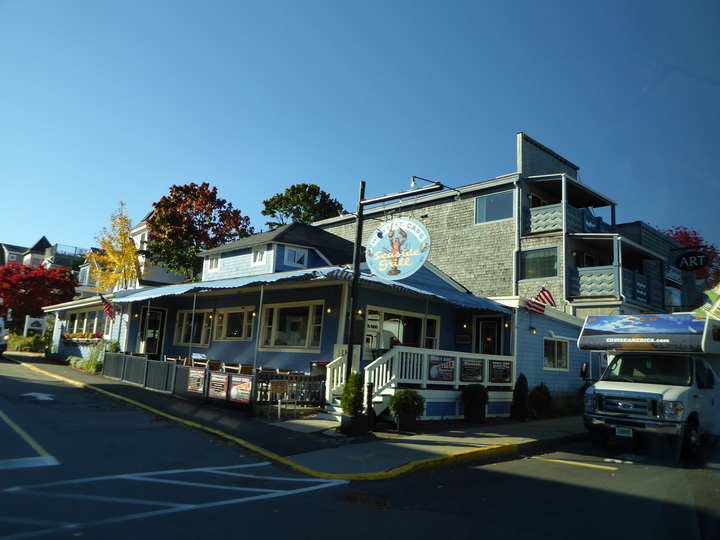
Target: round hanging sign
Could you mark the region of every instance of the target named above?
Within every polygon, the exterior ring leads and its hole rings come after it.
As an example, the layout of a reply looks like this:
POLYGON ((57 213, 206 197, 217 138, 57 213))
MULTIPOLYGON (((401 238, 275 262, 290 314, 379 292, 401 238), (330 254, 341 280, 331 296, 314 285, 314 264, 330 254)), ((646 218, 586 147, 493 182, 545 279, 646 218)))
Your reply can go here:
POLYGON ((428 232, 420 222, 410 219, 398 218, 382 225, 374 231, 367 244, 366 257, 367 264, 375 275, 384 279, 393 280, 400 280, 408 277, 420 269, 428 257, 430 245, 430 238, 428 232))

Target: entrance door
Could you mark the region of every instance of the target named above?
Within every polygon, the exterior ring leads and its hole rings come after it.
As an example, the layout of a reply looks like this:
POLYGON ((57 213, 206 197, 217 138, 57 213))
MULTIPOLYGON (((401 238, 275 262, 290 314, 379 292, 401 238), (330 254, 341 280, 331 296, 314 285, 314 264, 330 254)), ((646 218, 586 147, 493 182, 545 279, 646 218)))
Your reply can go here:
POLYGON ((162 357, 162 349, 165 321, 165 310, 145 307, 142 307, 141 314, 141 320, 138 351, 142 354, 146 354, 148 358, 157 360, 162 357))
POLYGON ((483 319, 477 318, 475 324, 475 354, 500 355, 500 338, 499 329, 500 325, 498 320, 483 319))

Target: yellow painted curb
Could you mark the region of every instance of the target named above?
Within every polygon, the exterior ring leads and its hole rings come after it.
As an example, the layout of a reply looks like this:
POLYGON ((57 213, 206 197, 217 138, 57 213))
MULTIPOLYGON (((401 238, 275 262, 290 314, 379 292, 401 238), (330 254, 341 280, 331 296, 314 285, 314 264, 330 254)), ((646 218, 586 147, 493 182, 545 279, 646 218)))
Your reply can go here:
POLYGON ((312 477, 324 479, 356 481, 366 481, 390 479, 417 469, 443 465, 517 454, 518 450, 517 445, 508 443, 477 448, 411 462, 401 466, 385 471, 362 473, 327 473, 311 469, 249 442, 214 428, 208 427, 193 421, 174 416, 127 397, 119 395, 89 384, 44 370, 34 365, 8 358, 20 365, 48 376, 78 387, 89 390, 132 405, 155 415, 226 440, 243 448, 253 454, 312 477))

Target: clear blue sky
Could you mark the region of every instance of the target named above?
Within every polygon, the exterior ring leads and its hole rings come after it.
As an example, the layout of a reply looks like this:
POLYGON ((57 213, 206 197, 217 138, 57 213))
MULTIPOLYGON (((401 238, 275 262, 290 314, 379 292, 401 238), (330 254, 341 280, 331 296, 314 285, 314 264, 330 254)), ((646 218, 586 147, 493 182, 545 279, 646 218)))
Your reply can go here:
POLYGON ((720 247, 720 3, 715 0, 496 1, 386 0, 379 1, 227 0, 0 0, 0 184, 2 191, 0 242, 28 246, 44 235, 53 243, 90 247, 122 200, 137 223, 174 184, 209 182, 259 230, 263 228, 262 201, 298 182, 316 183, 351 211, 356 207, 360 180, 365 181, 367 198, 407 190, 412 174, 458 187, 516 171, 515 136, 521 130, 581 167, 580 180, 618 202, 618 222, 641 220, 664 229, 679 224, 696 230, 720 247))

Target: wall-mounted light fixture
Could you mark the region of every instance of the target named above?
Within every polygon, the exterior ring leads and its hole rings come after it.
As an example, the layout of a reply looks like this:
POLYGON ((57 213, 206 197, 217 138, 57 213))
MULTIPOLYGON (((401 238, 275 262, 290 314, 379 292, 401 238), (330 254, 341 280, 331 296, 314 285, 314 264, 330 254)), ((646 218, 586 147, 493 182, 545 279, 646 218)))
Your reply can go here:
POLYGON ((533 335, 537 334, 537 329, 534 327, 530 327, 530 331, 533 335))

